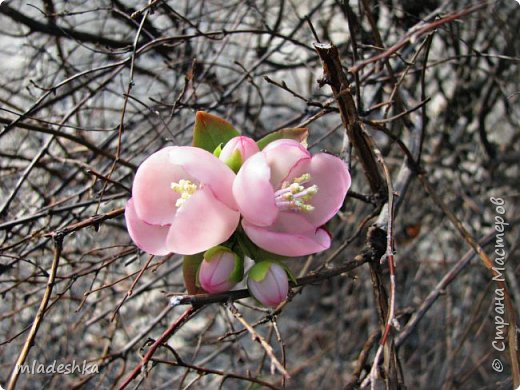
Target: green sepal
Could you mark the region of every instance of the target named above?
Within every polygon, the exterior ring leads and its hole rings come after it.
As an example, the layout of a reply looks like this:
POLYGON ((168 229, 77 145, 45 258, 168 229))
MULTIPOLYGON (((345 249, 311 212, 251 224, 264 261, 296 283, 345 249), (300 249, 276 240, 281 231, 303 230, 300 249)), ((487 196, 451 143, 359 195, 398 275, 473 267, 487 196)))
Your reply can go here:
POLYGON ((198 271, 203 260, 203 253, 199 253, 194 255, 188 255, 184 256, 183 261, 183 273, 184 285, 189 295, 197 294, 205 292, 200 288, 198 281, 198 271))
POLYGON ((235 252, 234 254, 235 260, 234 264, 234 268, 228 280, 236 283, 240 282, 243 278, 244 274, 244 259, 236 254, 235 252))
POLYGON ((213 152, 213 155, 218 158, 218 156, 219 158, 222 151, 222 145, 223 145, 221 142, 213 152))
POLYGON ((230 249, 224 246, 220 245, 208 249, 206 252, 203 253, 203 259, 207 261, 207 262, 211 262, 214 258, 216 254, 220 252, 224 252, 233 253, 230 249))
POLYGON ((257 263, 249 270, 248 274, 248 278, 256 282, 261 282, 266 276, 273 262, 271 261, 261 261, 257 263))
POLYGON ((276 264, 283 268, 291 282, 295 284, 298 282, 292 272, 286 264, 280 261, 272 260, 265 260, 255 264, 250 270, 248 274, 249 278, 255 281, 260 281, 264 279, 270 267, 269 264, 276 264), (253 273, 250 272, 253 270, 253 273))
POLYGON ((300 142, 303 146, 307 147, 308 129, 306 128, 286 128, 279 130, 275 131, 268 134, 256 142, 260 150, 262 150, 270 143, 279 139, 292 139, 300 142))
POLYGON ((197 111, 195 118, 195 122, 193 132, 193 141, 192 145, 206 150, 212 154, 219 145, 227 143, 230 139, 240 135, 240 134, 232 125, 222 118, 203 111, 197 111))
MULTIPOLYGON (((224 246, 215 246, 206 251, 203 255, 203 259, 208 262, 211 262, 219 252, 224 252, 231 253, 234 257, 234 266, 233 270, 229 276, 228 280, 237 283, 242 280, 244 272, 244 261, 242 257, 241 257, 230 249, 224 246)), ((198 281, 198 274, 197 276, 197 283, 198 281)))
POLYGON ((225 162, 235 173, 237 173, 242 165, 243 161, 242 162, 242 157, 239 150, 237 148, 225 162))

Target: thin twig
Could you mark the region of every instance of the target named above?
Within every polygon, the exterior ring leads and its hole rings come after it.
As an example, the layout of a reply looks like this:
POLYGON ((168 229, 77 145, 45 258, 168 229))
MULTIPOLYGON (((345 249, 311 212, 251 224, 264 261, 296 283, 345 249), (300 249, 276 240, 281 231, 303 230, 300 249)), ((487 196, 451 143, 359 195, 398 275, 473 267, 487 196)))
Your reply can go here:
POLYGON ((271 371, 273 374, 275 367, 285 378, 291 378, 288 372, 275 355, 273 350, 270 344, 266 342, 264 338, 256 332, 254 328, 246 321, 233 303, 230 302, 226 304, 233 315, 248 331, 251 335, 253 340, 259 343, 271 359, 271 371))
POLYGON ((138 364, 124 381, 118 388, 120 390, 124 389, 139 375, 146 365, 150 360, 156 351, 162 344, 166 343, 169 338, 185 323, 199 310, 192 307, 188 307, 183 313, 183 314, 170 324, 170 325, 157 340, 155 340, 138 364))
POLYGON ((25 361, 33 344, 45 314, 46 309, 52 293, 63 246, 63 235, 56 235, 53 237, 54 241, 54 255, 45 290, 39 307, 30 330, 28 334, 25 342, 13 368, 7 386, 7 390, 14 390, 20 373, 21 368, 25 361))

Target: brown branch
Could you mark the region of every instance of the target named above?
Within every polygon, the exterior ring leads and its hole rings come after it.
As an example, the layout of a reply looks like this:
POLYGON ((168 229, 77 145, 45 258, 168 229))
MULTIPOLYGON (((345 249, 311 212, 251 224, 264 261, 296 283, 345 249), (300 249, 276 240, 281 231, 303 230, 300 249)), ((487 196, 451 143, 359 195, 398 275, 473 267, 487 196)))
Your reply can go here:
POLYGON ((424 26, 412 29, 401 38, 398 42, 379 54, 366 60, 360 62, 348 69, 348 73, 357 73, 367 65, 387 58, 393 55, 400 49, 421 36, 445 24, 450 23, 458 19, 481 9, 488 5, 488 2, 483 2, 450 14, 433 22, 428 23, 424 26))
POLYGON ((359 119, 355 102, 350 90, 350 86, 344 73, 339 57, 337 48, 331 43, 315 43, 314 46, 323 64, 324 77, 319 85, 329 84, 337 100, 343 124, 350 143, 359 154, 361 164, 366 175, 370 186, 373 193, 383 197, 386 192, 383 179, 380 172, 373 152, 370 148, 362 129, 362 124, 359 119))
MULTIPOLYGON (((199 307, 215 303, 223 303, 243 299, 249 297, 251 293, 246 289, 242 289, 216 294, 205 294, 189 295, 175 296, 171 298, 172 305, 191 305, 198 308, 199 307)), ((358 267, 367 262, 367 257, 363 254, 357 256, 352 260, 341 266, 325 270, 315 274, 311 274, 297 279, 296 283, 290 282, 290 287, 293 288, 312 284, 338 276, 353 270, 358 267)))
POLYGON ((355 368, 352 374, 353 379, 345 386, 344 390, 353 390, 359 388, 359 378, 361 374, 365 367, 370 351, 376 342, 380 334, 380 330, 376 330, 369 336, 362 348, 356 361, 355 368))
POLYGON ((520 361, 517 348, 516 339, 516 324, 515 311, 507 285, 499 272, 494 267, 493 262, 480 245, 464 226, 462 222, 456 216, 434 190, 425 175, 421 174, 419 177, 426 191, 432 198, 435 204, 443 211, 460 235, 480 258, 482 263, 489 271, 498 288, 503 292, 504 296, 505 309, 508 322, 508 335, 509 353, 512 370, 514 388, 520 387, 520 361))
POLYGON ((11 203, 15 198, 18 192, 29 175, 33 169, 42 157, 47 151, 52 143, 55 139, 55 135, 51 135, 53 136, 48 137, 44 145, 40 149, 29 165, 27 166, 22 175, 18 180, 15 186, 10 193, 3 204, 0 208, 0 218, 7 214, 7 212, 11 203))
POLYGON ((147 269, 154 257, 153 255, 150 255, 148 259, 145 263, 141 268, 141 269, 134 280, 133 281, 130 287, 127 292, 121 300, 119 304, 118 304, 113 312, 110 322, 114 321, 115 318, 119 312, 119 311, 122 306, 133 293, 133 291, 139 280, 140 280, 144 273, 147 269))
POLYGON ((275 367, 285 378, 289 378, 290 376, 284 366, 280 363, 278 359, 275 355, 273 350, 270 344, 259 334, 255 330, 243 317, 236 307, 231 301, 227 305, 233 315, 247 330, 251 335, 252 339, 260 344, 270 358, 271 360, 271 372, 273 373, 275 367))
MULTIPOLYGON (((397 348, 410 336, 410 334, 414 331, 418 324, 430 308, 449 285, 464 269, 471 261, 475 257, 476 253, 471 248, 445 275, 423 301, 416 310, 406 325, 399 333, 395 341, 397 348)), ((484 247, 492 241, 492 239, 495 235, 495 231, 492 231, 480 240, 479 244, 484 247)))
MULTIPOLYGON (((75 203, 75 204, 59 207, 55 207, 55 205, 48 206, 44 208, 41 212, 36 213, 0 224, 0 230, 8 230, 15 226, 20 225, 37 220, 37 219, 59 214, 64 213, 69 211, 73 211, 78 208, 82 208, 99 202, 99 199, 94 198, 90 200, 75 203)), ((123 198, 128 198, 128 192, 122 192, 114 194, 105 197, 104 201, 108 201, 123 198)), ((6 250, 6 247, 0 247, 0 250, 6 250)))
POLYGON ((34 342, 36 336, 44 316, 54 287, 56 275, 62 250, 63 240, 63 235, 54 235, 54 255, 47 283, 43 297, 36 315, 28 335, 21 351, 12 370, 7 387, 8 390, 14 390, 19 376, 21 367, 24 363, 34 342))
POLYGON ((376 265, 376 260, 370 263, 372 273, 377 275, 373 275, 373 280, 378 283, 375 287, 375 291, 379 291, 379 300, 381 307, 382 336, 379 347, 373 362, 369 377, 374 387, 379 362, 379 358, 383 352, 386 371, 385 379, 387 383, 387 388, 399 388, 403 386, 398 375, 398 371, 399 359, 397 354, 393 337, 388 340, 395 316, 396 277, 395 272, 393 227, 394 223, 394 191, 390 172, 381 152, 377 147, 371 138, 367 134, 367 139, 370 143, 371 148, 374 152, 377 160, 381 166, 383 171, 387 188, 388 199, 381 213, 384 217, 380 219, 386 219, 386 250, 384 255, 379 262, 382 263, 384 259, 387 262, 390 276, 390 293, 388 298, 388 303, 380 301, 386 298, 386 293, 384 287, 381 283, 379 273, 379 264, 376 265))
POLYGON ((218 375, 227 378, 232 378, 257 384, 274 390, 278 390, 278 388, 272 384, 263 380, 248 376, 242 375, 227 371, 223 371, 199 366, 191 364, 185 362, 176 355, 176 361, 170 361, 161 359, 151 358, 150 361, 152 362, 166 364, 176 367, 181 367, 196 371, 201 373, 208 374, 218 375))
POLYGON ((57 231, 51 232, 44 234, 44 237, 52 237, 58 235, 66 236, 67 235, 74 232, 90 226, 98 226, 102 222, 109 219, 115 218, 123 214, 125 209, 123 208, 118 208, 102 214, 97 214, 79 222, 69 225, 63 228, 58 229, 57 231))
POLYGON ((167 342, 170 337, 191 318, 193 317, 198 310, 193 307, 189 307, 174 321, 170 325, 157 340, 155 340, 138 364, 130 374, 118 388, 120 390, 124 389, 140 374, 142 370, 145 366, 150 360, 159 347, 163 344, 167 342))
MULTIPOLYGON (((17 122, 16 127, 32 131, 49 134, 69 140, 78 144, 84 146, 89 149, 93 152, 113 160, 117 157, 103 148, 101 148, 91 143, 85 139, 71 134, 52 129, 52 128, 44 126, 40 126, 32 124, 22 123, 24 122, 17 122)), ((132 169, 133 171, 137 170, 137 166, 123 159, 119 158, 118 161, 120 164, 132 169)), ((12 123, 12 120, 4 117, 0 117, 0 123, 8 125, 12 123)))
POLYGON ((83 42, 98 44, 117 49, 127 48, 131 46, 132 43, 127 41, 121 41, 104 37, 99 34, 93 34, 86 32, 78 31, 60 26, 50 21, 46 24, 30 18, 6 4, 3 4, 0 8, 0 13, 6 15, 14 21, 24 25, 30 29, 31 33, 38 32, 57 37, 62 37, 72 39, 83 42))

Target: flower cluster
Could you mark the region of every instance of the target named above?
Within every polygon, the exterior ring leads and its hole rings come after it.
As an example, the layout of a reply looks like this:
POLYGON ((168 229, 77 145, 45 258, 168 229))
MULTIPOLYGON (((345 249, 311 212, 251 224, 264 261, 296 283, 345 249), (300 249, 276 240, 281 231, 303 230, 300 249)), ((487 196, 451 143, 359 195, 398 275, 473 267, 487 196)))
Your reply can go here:
POLYGON ((173 146, 162 149, 148 157, 138 168, 132 187, 132 197, 127 204, 125 214, 128 231, 135 244, 141 249, 153 255, 165 255, 171 253, 186 255, 185 259, 198 259, 195 285, 209 293, 225 292, 234 287, 243 277, 244 257, 251 257, 257 263, 249 270, 247 285, 252 295, 265 306, 275 307, 288 296, 288 276, 281 259, 312 254, 328 249, 332 240, 324 226, 340 209, 350 185, 350 176, 346 166, 339 158, 326 153, 311 155, 304 145, 301 129, 288 129, 271 135, 257 142, 250 138, 237 135, 236 130, 220 118, 199 111, 196 116, 194 146, 173 146), (216 139, 226 140, 217 145, 210 143, 216 139))

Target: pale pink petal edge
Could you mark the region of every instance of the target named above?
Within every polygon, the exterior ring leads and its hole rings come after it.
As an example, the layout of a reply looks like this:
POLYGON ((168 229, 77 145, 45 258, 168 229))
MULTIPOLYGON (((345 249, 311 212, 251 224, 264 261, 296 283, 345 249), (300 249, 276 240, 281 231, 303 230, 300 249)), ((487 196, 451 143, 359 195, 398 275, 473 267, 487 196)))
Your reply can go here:
POLYGON ((284 232, 278 232, 272 231, 265 227, 261 227, 249 224, 246 220, 242 220, 242 226, 248 237, 259 247, 272 253, 284 256, 293 257, 303 256, 323 251, 329 248, 331 244, 331 237, 325 229, 321 228, 304 233, 293 234, 284 232))
POLYGON ((136 246, 144 251, 153 255, 161 256, 169 254, 170 252, 166 245, 166 239, 169 230, 169 226, 152 225, 143 221, 138 217, 134 206, 133 199, 129 199, 125 208, 125 218, 127 227, 129 234, 136 246))
POLYGON ((252 224, 259 226, 269 226, 274 222, 278 214, 278 208, 275 203, 274 196, 274 191, 270 182, 270 170, 262 153, 257 153, 246 161, 238 173, 233 186, 233 193, 240 211, 244 218, 252 224))
POLYGON ((230 238, 239 223, 240 213, 230 208, 225 204, 216 198, 211 189, 207 186, 196 191, 178 210, 170 228, 170 231, 166 239, 168 248, 172 251, 184 255, 190 255, 202 252, 225 241, 230 238))

